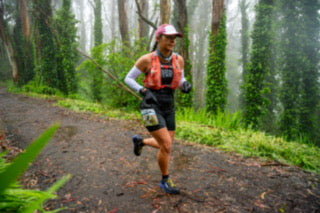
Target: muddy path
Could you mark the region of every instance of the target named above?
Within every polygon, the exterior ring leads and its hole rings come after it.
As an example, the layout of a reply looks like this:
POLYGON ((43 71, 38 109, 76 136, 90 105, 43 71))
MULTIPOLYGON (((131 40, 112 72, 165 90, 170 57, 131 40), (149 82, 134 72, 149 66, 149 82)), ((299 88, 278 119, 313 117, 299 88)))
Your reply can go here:
POLYGON ((174 143, 170 169, 173 179, 182 190, 181 195, 168 195, 159 188, 160 173, 157 164, 157 150, 145 147, 141 156, 137 157, 133 154, 131 138, 136 133, 147 136, 147 133, 138 121, 125 121, 110 119, 82 113, 76 113, 60 107, 54 106, 55 101, 43 100, 7 93, 4 88, 0 88, 0 117, 7 131, 7 138, 12 145, 24 148, 51 125, 57 122, 61 122, 61 127, 54 138, 45 149, 37 160, 21 179, 26 187, 33 188, 45 189, 65 174, 72 174, 73 178, 58 192, 60 198, 47 204, 47 209, 65 206, 70 208, 62 212, 120 212, 249 212, 320 212, 320 176, 309 172, 305 172, 298 168, 260 160, 255 158, 246 158, 230 153, 225 153, 217 149, 176 140, 174 143))

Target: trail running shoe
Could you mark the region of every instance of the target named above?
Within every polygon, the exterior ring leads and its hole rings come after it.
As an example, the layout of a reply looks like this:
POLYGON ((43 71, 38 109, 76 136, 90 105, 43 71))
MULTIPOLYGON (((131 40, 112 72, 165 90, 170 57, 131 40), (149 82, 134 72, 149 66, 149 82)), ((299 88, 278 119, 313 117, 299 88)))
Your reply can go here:
POLYGON ((164 189, 167 193, 172 194, 178 194, 180 193, 180 189, 176 187, 171 178, 170 177, 166 179, 161 181, 160 183, 160 187, 164 189))
POLYGON ((144 146, 143 142, 143 138, 137 135, 135 135, 132 140, 133 140, 134 148, 134 153, 136 156, 140 156, 142 151, 143 146, 144 146))

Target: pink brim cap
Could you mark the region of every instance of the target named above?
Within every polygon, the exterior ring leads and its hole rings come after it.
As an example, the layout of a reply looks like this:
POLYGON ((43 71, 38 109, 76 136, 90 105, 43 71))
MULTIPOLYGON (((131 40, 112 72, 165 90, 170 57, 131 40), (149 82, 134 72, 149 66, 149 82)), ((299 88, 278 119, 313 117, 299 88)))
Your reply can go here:
POLYGON ((164 24, 160 26, 159 26, 156 32, 156 38, 157 38, 161 35, 175 35, 179 37, 182 37, 182 34, 176 31, 176 30, 174 26, 169 24, 164 24))

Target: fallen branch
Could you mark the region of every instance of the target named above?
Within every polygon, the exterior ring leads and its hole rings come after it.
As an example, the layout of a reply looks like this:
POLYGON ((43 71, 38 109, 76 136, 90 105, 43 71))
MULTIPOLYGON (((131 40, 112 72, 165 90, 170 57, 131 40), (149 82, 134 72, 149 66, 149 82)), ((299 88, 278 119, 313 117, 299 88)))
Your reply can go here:
POLYGON ((289 165, 284 163, 278 162, 268 162, 264 164, 262 164, 260 165, 266 167, 269 166, 278 166, 289 167, 289 165))
POLYGON ((81 51, 82 50, 77 49, 77 50, 79 53, 87 58, 93 63, 101 70, 104 72, 110 77, 118 83, 120 87, 121 88, 129 92, 139 99, 140 100, 142 100, 143 99, 132 90, 124 84, 115 76, 110 72, 106 70, 93 59, 93 58, 86 54, 81 51))

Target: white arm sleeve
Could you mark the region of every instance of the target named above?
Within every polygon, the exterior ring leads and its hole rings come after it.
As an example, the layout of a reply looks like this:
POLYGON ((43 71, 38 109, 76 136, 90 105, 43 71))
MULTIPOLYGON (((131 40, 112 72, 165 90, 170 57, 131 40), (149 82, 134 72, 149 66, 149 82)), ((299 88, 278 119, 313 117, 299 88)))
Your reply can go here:
POLYGON ((143 72, 140 70, 135 66, 129 71, 129 72, 126 77, 125 80, 124 80, 127 85, 137 92, 140 92, 138 91, 144 87, 142 86, 138 83, 137 84, 136 78, 140 76, 143 72))
POLYGON ((187 81, 184 75, 184 70, 182 70, 182 77, 179 84, 179 87, 182 88, 184 82, 187 81))

